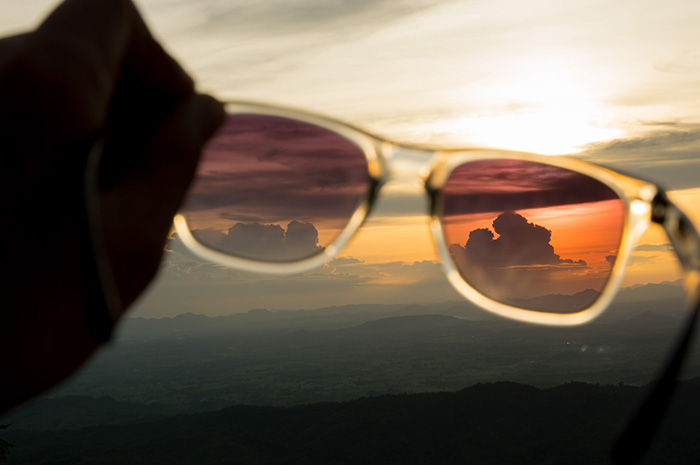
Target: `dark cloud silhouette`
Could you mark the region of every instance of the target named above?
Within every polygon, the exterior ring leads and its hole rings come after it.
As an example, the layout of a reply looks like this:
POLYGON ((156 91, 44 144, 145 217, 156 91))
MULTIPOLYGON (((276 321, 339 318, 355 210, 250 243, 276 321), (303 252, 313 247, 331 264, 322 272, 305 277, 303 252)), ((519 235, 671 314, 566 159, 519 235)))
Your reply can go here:
POLYGON ((617 258, 617 255, 609 255, 605 257, 605 259, 609 264, 612 268, 613 267, 617 258))
POLYGON ((535 266, 560 265, 586 266, 586 262, 582 260, 562 259, 554 250, 551 244, 551 231, 542 226, 530 222, 520 214, 511 211, 500 214, 493 222, 494 231, 500 236, 496 238, 491 230, 483 228, 471 231, 465 245, 451 244, 451 252, 455 255, 463 255, 469 265, 484 268, 524 267, 535 266))
POLYGON ((552 166, 520 160, 484 160, 463 165, 454 170, 443 192, 443 215, 447 217, 475 213, 512 211, 553 206, 583 204, 618 199, 617 194, 604 184, 594 179, 579 173, 552 166))
MULTIPOLYGON (((538 297, 549 293, 544 289, 551 289, 549 282, 554 275, 560 272, 572 273, 587 270, 587 263, 583 260, 564 258, 557 254, 551 244, 551 231, 543 226, 529 222, 524 216, 512 211, 506 211, 498 216, 493 222, 493 231, 483 228, 472 230, 465 244, 450 244, 450 252, 462 276, 478 291, 495 300, 523 308, 525 306, 534 310, 556 311, 560 309, 537 307, 538 300, 523 300, 523 297, 538 297)), ((575 307, 559 310, 566 311, 578 311, 588 306, 595 298, 590 301, 583 302, 575 307)))
POLYGON ((276 224, 248 223, 237 223, 232 226, 224 233, 210 229, 193 231, 193 235, 200 241, 210 247, 232 255, 241 257, 275 262, 296 260, 308 257, 322 251, 323 247, 319 243, 318 231, 313 224, 301 222, 295 220, 288 223, 286 230, 280 225, 276 224))

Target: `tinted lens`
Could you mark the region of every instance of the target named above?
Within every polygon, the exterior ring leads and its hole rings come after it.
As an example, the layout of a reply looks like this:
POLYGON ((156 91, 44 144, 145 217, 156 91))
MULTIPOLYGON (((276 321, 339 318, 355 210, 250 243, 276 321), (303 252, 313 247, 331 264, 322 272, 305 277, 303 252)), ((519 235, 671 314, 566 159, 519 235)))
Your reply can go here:
POLYGON ((334 241, 347 225, 354 212, 367 196, 370 186, 367 164, 363 151, 350 141, 331 131, 300 121, 264 115, 238 114, 229 116, 225 124, 204 150, 192 188, 184 206, 183 212, 194 235, 201 243, 219 251, 244 258, 275 262, 299 260, 317 254, 334 241))
POLYGON ((442 198, 442 220, 445 237, 452 257, 462 277, 476 290, 494 300, 520 308, 559 313, 569 313, 584 310, 596 300, 610 277, 621 239, 625 215, 624 204, 613 190, 597 180, 573 171, 532 162, 513 160, 490 160, 468 163, 457 167, 447 181, 442 198))

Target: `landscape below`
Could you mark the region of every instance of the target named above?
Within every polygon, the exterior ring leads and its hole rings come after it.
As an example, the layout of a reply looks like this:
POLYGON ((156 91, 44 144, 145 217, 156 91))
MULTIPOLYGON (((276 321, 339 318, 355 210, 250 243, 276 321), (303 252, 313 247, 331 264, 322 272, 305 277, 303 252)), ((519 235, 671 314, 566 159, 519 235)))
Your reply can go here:
MULTIPOLYGON (((10 452, 11 464, 115 464, 430 463, 560 463, 601 464, 614 436, 665 359, 684 320, 679 283, 663 283, 624 290, 608 313, 589 325, 570 328, 537 327, 496 318, 462 301, 423 306, 387 305, 340 306, 316 310, 276 312, 261 310, 215 318, 192 314, 165 319, 128 319, 119 331, 118 342, 103 350, 79 376, 45 397, 0 419, 1 424, 13 423, 0 437, 17 445, 10 452)), ((687 463, 700 456, 700 382, 700 362, 694 351, 685 367, 685 381, 646 463, 687 463)))

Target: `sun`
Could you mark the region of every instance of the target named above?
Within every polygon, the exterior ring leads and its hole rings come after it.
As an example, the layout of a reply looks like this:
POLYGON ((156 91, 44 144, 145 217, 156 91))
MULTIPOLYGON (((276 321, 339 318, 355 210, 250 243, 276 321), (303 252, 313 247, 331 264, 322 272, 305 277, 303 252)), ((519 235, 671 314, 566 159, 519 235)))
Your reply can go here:
POLYGON ((587 144, 619 137, 622 133, 617 129, 598 126, 587 108, 564 106, 542 106, 524 111, 514 111, 510 114, 462 119, 453 123, 454 130, 463 130, 468 136, 469 141, 475 145, 538 153, 550 155, 576 153, 587 144))
POLYGON ((432 122, 432 127, 425 129, 434 133, 433 139, 439 138, 456 143, 548 154, 570 154, 578 152, 587 144, 621 137, 623 133, 616 122, 610 120, 605 109, 605 92, 600 79, 583 76, 577 70, 583 65, 572 62, 572 57, 549 57, 530 57, 511 64, 506 72, 490 78, 476 86, 472 83, 452 92, 450 98, 463 103, 466 112, 432 122))

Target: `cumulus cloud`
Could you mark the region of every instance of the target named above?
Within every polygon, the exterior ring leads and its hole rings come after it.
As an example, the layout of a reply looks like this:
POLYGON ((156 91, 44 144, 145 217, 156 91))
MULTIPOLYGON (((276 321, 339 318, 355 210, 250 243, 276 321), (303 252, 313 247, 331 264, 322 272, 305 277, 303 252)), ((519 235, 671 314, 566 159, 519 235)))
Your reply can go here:
MULTIPOLYGON (((493 222, 493 230, 482 228, 471 231, 465 244, 450 244, 450 252, 462 275, 475 289, 496 300, 518 306, 522 305, 520 298, 545 295, 554 291, 550 282, 557 274, 566 273, 572 276, 588 268, 585 261, 562 257, 556 253, 551 243, 551 231, 543 226, 530 222, 523 216, 512 211, 508 211, 499 215, 493 222)), ((575 292, 583 290, 578 288, 575 292)))
POLYGON ((561 265, 586 266, 586 262, 582 260, 563 259, 555 252, 551 242, 551 231, 542 226, 530 222, 520 214, 513 212, 504 212, 493 221, 494 231, 500 236, 496 238, 491 230, 482 228, 471 231, 465 245, 451 244, 451 252, 455 255, 463 255, 469 265, 484 268, 522 267, 549 265, 561 265))
POLYGON ((279 224, 245 223, 237 222, 224 233, 212 229, 198 230, 193 231, 193 235, 201 242, 215 249, 240 257, 272 261, 282 261, 295 260, 308 257, 323 250, 323 248, 319 243, 319 236, 316 227, 312 224, 294 220, 287 224, 286 230, 279 224))

